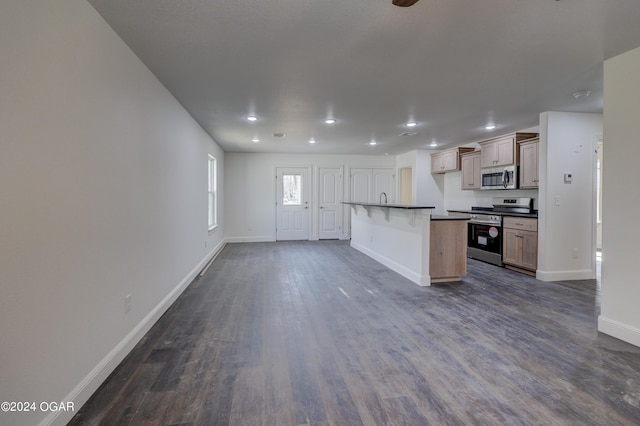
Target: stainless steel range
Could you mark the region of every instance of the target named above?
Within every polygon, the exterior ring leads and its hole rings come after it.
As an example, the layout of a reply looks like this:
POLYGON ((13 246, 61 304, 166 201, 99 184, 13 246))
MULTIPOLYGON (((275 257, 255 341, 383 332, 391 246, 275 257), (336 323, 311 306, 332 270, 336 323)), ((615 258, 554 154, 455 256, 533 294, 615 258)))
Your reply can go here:
POLYGON ((503 198, 493 198, 492 202, 493 208, 474 208, 469 212, 470 218, 468 225, 468 257, 480 260, 500 266, 502 266, 502 215, 510 213, 531 213, 533 204, 533 199, 529 198, 503 198))

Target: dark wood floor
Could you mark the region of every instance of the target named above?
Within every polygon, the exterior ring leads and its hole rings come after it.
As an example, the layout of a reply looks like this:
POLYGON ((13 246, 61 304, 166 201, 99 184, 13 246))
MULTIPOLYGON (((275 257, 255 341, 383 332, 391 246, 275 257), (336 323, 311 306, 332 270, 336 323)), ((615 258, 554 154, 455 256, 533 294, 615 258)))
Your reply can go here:
POLYGON ((469 259, 469 275, 461 282, 421 288, 349 247, 345 241, 228 244, 204 277, 194 282, 79 412, 70 424, 141 425, 305 425, 640 425, 640 349, 597 332, 598 293, 596 280, 548 284, 524 275, 469 259))

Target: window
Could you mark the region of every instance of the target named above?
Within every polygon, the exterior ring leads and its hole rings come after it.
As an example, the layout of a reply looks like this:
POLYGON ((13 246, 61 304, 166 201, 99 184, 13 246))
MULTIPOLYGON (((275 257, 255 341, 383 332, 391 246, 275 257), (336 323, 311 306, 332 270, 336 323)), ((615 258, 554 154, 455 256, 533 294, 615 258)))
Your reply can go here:
POLYGON ((602 172, 603 150, 603 143, 598 141, 597 150, 597 159, 596 182, 596 206, 597 204, 596 214, 597 224, 602 224, 602 172))
POLYGON ((208 228, 211 232, 217 225, 217 165, 216 160, 213 156, 209 155, 208 158, 208 228))
POLYGON ((283 200, 282 204, 286 206, 296 205, 299 206, 302 204, 301 192, 302 180, 302 176, 294 174, 283 174, 283 200))

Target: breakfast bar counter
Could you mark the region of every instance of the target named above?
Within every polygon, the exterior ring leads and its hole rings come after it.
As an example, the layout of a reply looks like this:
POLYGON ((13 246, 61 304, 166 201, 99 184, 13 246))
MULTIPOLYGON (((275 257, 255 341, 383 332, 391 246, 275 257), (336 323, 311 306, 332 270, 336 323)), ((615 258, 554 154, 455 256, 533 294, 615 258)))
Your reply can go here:
MULTIPOLYGON (((429 286, 432 282, 460 280, 460 275, 466 274, 466 218, 441 216, 430 217, 434 206, 420 205, 380 204, 353 202, 343 202, 351 207, 351 246, 369 256, 420 286, 429 286), (458 275, 452 274, 450 268, 446 268, 446 276, 442 276, 442 261, 452 256, 459 258, 460 253, 449 252, 460 248, 464 257, 464 272, 458 275), (465 234, 458 234, 455 238, 447 225, 445 233, 449 242, 454 237, 454 243, 445 245, 432 243, 445 241, 438 237, 438 241, 431 241, 431 232, 440 233, 438 229, 446 223, 460 224, 456 228, 465 234), (435 264, 430 267, 431 261, 435 264), (430 253, 433 247, 434 253, 430 253)), ((458 259, 456 265, 461 266, 458 259)))

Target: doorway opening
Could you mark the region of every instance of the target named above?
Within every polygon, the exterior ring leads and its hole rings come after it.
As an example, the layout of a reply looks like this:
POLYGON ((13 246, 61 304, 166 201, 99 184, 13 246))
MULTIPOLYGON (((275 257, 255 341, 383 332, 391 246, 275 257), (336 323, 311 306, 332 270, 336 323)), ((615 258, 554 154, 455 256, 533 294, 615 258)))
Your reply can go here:
POLYGON ((413 204, 412 175, 412 167, 399 168, 400 184, 400 200, 401 204, 408 205, 413 204))

